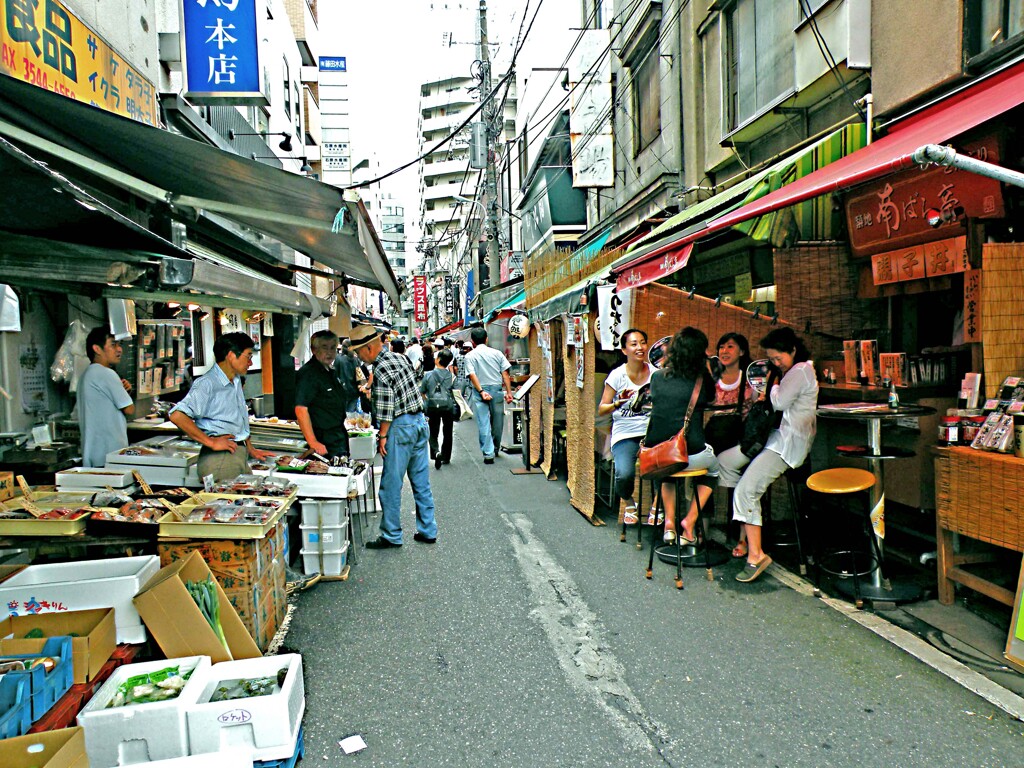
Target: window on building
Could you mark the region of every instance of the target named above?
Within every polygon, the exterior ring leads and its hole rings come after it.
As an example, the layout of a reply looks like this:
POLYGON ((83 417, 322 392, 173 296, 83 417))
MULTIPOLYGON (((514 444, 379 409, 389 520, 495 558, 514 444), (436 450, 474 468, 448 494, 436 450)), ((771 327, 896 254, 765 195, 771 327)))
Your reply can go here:
POLYGON ((283 90, 284 96, 283 109, 286 117, 291 120, 291 84, 288 60, 285 58, 283 61, 283 90))
POLYGON ((968 57, 1001 58, 1005 53, 1019 50, 1024 44, 1024 0, 968 0, 965 4, 965 24, 967 53, 968 57))
POLYGON ((660 50, 657 40, 645 54, 638 57, 635 66, 631 66, 632 78, 632 108, 634 141, 634 156, 638 155, 656 139, 661 132, 660 95, 660 50))
POLYGON ((302 142, 301 120, 302 116, 302 111, 300 97, 300 91, 298 83, 294 81, 293 85, 293 89, 295 109, 295 134, 297 139, 302 142))
POLYGON ((523 133, 518 137, 518 157, 519 177, 522 184, 526 184, 527 175, 529 170, 528 161, 528 152, 527 129, 524 125, 523 133))
POLYGON ((737 0, 725 12, 724 57, 726 126, 729 131, 735 130, 793 92, 795 86, 794 31, 797 20, 797 3, 774 0, 737 0))

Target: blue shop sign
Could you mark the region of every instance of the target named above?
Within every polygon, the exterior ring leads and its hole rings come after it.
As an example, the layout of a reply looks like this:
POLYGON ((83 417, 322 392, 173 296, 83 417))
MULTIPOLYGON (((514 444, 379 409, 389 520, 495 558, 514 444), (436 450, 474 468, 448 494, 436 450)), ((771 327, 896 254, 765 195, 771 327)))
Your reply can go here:
POLYGON ((324 72, 347 72, 347 62, 346 57, 332 56, 319 56, 319 71, 324 72))
POLYGON ((262 83, 259 53, 258 17, 256 0, 182 0, 182 43, 183 65, 186 81, 186 98, 200 104, 229 102, 233 104, 266 105, 268 101, 261 88, 262 83))

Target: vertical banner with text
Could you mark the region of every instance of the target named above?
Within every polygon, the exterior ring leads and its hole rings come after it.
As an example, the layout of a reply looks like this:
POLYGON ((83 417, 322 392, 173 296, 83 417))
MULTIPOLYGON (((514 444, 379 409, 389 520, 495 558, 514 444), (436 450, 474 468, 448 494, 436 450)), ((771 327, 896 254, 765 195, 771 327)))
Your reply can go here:
POLYGON ((428 316, 427 297, 427 280, 425 275, 415 275, 413 281, 414 319, 418 322, 425 322, 428 316))
POLYGON ((265 91, 259 54, 259 16, 256 0, 182 0, 182 63, 186 81, 184 97, 198 104, 212 104, 229 101, 233 104, 264 106, 270 104, 265 91))

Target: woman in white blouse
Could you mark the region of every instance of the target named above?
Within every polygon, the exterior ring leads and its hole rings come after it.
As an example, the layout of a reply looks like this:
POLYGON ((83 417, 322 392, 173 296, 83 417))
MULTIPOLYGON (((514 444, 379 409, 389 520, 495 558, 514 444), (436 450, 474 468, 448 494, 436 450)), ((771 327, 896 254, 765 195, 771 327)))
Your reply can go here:
POLYGON ((759 577, 773 560, 761 548, 761 498, 775 480, 788 469, 798 467, 807 459, 815 436, 818 387, 813 362, 804 343, 789 327, 773 329, 760 343, 781 380, 771 388, 769 395, 773 409, 782 413, 781 425, 772 431, 763 450, 751 461, 744 456, 738 446, 722 453, 719 457, 721 467, 719 484, 724 487, 735 487, 733 502, 733 518, 743 524, 747 542, 747 559, 744 569, 735 577, 740 582, 750 582, 759 577))

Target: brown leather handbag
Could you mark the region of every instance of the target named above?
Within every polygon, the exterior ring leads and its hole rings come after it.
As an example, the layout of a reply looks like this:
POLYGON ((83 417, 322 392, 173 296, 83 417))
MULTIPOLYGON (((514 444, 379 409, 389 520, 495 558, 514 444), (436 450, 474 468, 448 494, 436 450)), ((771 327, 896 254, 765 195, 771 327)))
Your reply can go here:
POLYGON ((688 405, 683 426, 675 436, 650 448, 642 444, 639 453, 639 469, 641 477, 647 479, 659 479, 673 474, 688 467, 688 453, 686 436, 694 409, 701 391, 704 376, 699 374, 688 405))

